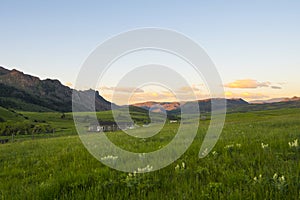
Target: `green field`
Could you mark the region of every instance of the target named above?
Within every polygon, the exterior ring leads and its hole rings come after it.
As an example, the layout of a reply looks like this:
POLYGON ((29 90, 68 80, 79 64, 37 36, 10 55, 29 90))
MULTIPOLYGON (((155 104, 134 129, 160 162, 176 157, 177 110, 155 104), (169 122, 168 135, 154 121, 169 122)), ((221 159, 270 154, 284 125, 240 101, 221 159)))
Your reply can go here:
MULTIPOLYGON (((39 113, 21 112, 29 121, 41 120, 55 128, 55 134, 41 134, 41 137, 21 136, 16 136, 15 141, 0 145, 0 198, 5 199, 300 199, 300 147, 288 145, 297 139, 300 141, 300 109, 293 109, 287 109, 241 113, 232 113, 227 115, 225 126, 219 140, 213 150, 207 157, 199 160, 198 155, 203 137, 210 121, 201 121, 197 136, 190 148, 177 161, 165 168, 154 172, 135 175, 117 171, 109 168, 102 164, 88 153, 76 133, 72 120, 72 116, 69 112, 62 118, 60 113, 39 113)), ((171 141, 178 124, 168 124, 158 135, 144 140, 132 138, 120 132, 106 133, 113 142, 125 149, 137 152, 152 151, 171 141)), ((97 113, 98 118, 111 119, 111 112, 97 113)), ((21 117, 2 110, 0 112, 6 113, 3 118, 12 119, 21 117)))

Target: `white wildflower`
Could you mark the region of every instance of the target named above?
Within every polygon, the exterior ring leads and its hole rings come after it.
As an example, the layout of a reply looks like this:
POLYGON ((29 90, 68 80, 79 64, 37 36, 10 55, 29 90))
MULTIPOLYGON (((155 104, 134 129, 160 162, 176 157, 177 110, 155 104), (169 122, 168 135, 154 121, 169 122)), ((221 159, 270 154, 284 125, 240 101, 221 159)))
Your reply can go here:
POLYGON ((293 141, 288 143, 290 148, 297 147, 299 146, 298 141, 298 139, 296 139, 293 141))
POLYGON ((101 160, 103 161, 110 160, 114 161, 114 160, 118 159, 118 156, 117 156, 107 155, 109 156, 102 157, 101 160))
POLYGON ((140 153, 139 156, 140 159, 146 158, 145 157, 146 154, 144 153, 140 153))
POLYGON ((269 145, 267 144, 261 143, 262 150, 263 149, 268 148, 269 145))
POLYGON ((278 178, 279 182, 283 184, 284 182, 285 184, 285 178, 282 174, 282 176, 278 178))
POLYGON ((238 143, 237 142, 236 147, 241 148, 242 145, 238 143))
POLYGON ((276 180, 277 180, 278 176, 278 174, 276 173, 273 175, 273 179, 276 180))
POLYGON ((279 176, 278 175, 276 172, 273 176, 273 178, 274 184, 277 189, 282 190, 286 185, 286 181, 284 176, 283 175, 279 176))
POLYGON ((186 169, 186 163, 184 162, 180 163, 182 164, 177 164, 175 167, 175 171, 184 170, 186 169))
POLYGON ((146 167, 142 168, 138 168, 138 173, 142 173, 149 172, 153 170, 153 166, 147 165, 146 167))
POLYGON ((232 144, 228 145, 227 145, 223 148, 227 149, 231 149, 235 146, 232 144))
POLYGON ((262 175, 260 174, 257 179, 256 175, 253 179, 254 181, 255 182, 261 182, 262 180, 262 175))
POLYGON ((182 162, 182 168, 185 169, 185 165, 186 166, 184 162, 182 162))
POLYGON ((208 153, 208 148, 205 148, 203 152, 201 154, 202 156, 206 156, 208 153))

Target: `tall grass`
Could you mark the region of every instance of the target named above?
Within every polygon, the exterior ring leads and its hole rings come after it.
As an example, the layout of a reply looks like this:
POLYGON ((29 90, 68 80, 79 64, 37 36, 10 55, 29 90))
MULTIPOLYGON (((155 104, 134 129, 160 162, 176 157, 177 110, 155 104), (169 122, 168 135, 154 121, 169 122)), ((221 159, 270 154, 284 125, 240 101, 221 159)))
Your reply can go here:
MULTIPOLYGON (((106 167, 88 153, 76 135, 18 142, 0 145, 0 198, 5 199, 300 199, 300 147, 290 147, 289 143, 296 139, 300 140, 300 114, 299 109, 291 109, 287 110, 268 111, 228 114, 225 126, 219 141, 211 153, 203 159, 198 159, 198 154, 202 140, 208 125, 210 121, 201 121, 196 139, 184 155, 179 159, 169 166, 158 171, 144 174, 130 174, 117 171, 106 167)), ((148 151, 170 141, 175 133, 171 130, 176 130, 176 125, 170 123, 157 136, 147 139, 142 142, 127 136, 120 132, 108 133, 111 140, 124 148, 134 151, 148 151)))

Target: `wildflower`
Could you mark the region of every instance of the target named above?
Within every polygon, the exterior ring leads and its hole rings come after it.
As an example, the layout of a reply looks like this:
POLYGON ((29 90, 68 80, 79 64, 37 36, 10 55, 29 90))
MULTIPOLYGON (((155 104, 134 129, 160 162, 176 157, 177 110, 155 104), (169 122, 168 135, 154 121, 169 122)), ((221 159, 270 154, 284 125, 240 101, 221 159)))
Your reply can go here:
POLYGON ((273 175, 273 179, 276 180, 277 180, 278 176, 278 174, 276 173, 273 175))
POLYGON ((185 169, 185 165, 186 166, 184 162, 182 162, 182 168, 185 169))
POLYGON ((282 174, 282 176, 278 178, 279 182, 283 184, 284 182, 285 184, 285 178, 282 174))
POLYGON ((184 162, 182 162, 181 165, 179 164, 176 165, 175 170, 175 171, 184 170, 186 169, 186 163, 184 162))
POLYGON ((153 166, 147 165, 146 167, 142 168, 138 168, 138 173, 142 173, 149 172, 153 170, 153 166))
POLYGON ((282 175, 283 176, 278 176, 278 175, 276 172, 273 176, 274 186, 279 190, 285 189, 284 188, 286 185, 286 181, 284 176, 282 175))
POLYGON ((126 185, 129 187, 135 186, 137 183, 138 176, 137 178, 136 176, 136 172, 135 174, 129 173, 126 178, 125 181, 126 185))
POLYGON ((118 159, 118 156, 117 156, 107 155, 109 156, 102 157, 101 160, 103 161, 110 160, 114 161, 114 160, 118 159))
POLYGON ((231 149, 235 146, 232 144, 228 145, 227 145, 223 148, 227 149, 231 149))
POLYGON ((261 143, 262 150, 263 149, 268 148, 269 145, 267 144, 261 143))
POLYGON ((140 153, 139 156, 140 159, 144 159, 146 154, 144 153, 140 153))
POLYGON ((208 149, 206 147, 205 149, 202 153, 201 152, 202 156, 206 156, 208 153, 208 149))
POLYGON ((261 182, 262 180, 262 175, 260 174, 257 179, 256 175, 253 179, 254 181, 255 182, 261 182))
POLYGON ((238 143, 237 145, 236 143, 236 147, 241 148, 242 145, 238 143))
POLYGON ((216 156, 218 153, 215 151, 213 151, 212 154, 214 156, 216 156))
POLYGON ((298 141, 298 139, 296 139, 293 141, 288 143, 290 148, 297 147, 299 146, 298 141))

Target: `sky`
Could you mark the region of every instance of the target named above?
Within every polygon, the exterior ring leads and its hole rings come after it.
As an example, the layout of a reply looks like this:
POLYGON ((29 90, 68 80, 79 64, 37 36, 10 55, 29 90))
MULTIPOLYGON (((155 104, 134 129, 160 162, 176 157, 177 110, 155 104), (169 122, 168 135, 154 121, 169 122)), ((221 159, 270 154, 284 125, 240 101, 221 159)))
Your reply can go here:
MULTIPOLYGON (((133 0, 123 1, 29 1, 0 0, 0 66, 10 69, 15 68, 26 73, 34 75, 43 79, 47 78, 58 79, 64 84, 74 87, 76 79, 82 65, 92 51, 103 42, 115 35, 129 30, 146 27, 153 27, 164 28, 177 31, 189 37, 201 46, 213 61, 223 82, 225 96, 229 98, 243 98, 249 101, 257 99, 266 99, 284 97, 300 96, 299 84, 300 58, 300 1, 188 1, 170 0, 160 1, 156 0, 148 1, 133 0)), ((139 97, 130 101, 134 102, 148 100, 170 101, 175 99, 164 90, 149 86, 145 86, 136 92, 139 97)), ((108 100, 112 100, 112 93, 119 79, 113 76, 109 76, 99 89, 101 94, 108 100)), ((203 80, 198 80, 191 81, 191 87, 194 88, 199 98, 206 98, 208 90, 203 80)), ((121 90, 125 92, 128 88, 124 86, 121 90)), ((177 69, 184 69, 177 63, 177 69)), ((181 86, 178 90, 184 90, 185 86, 181 86)), ((148 59, 154 56, 150 53, 148 59)))

